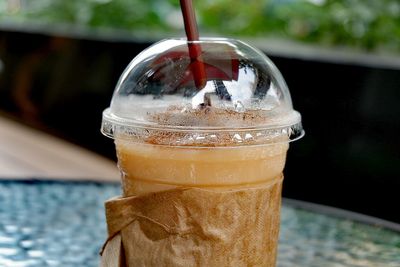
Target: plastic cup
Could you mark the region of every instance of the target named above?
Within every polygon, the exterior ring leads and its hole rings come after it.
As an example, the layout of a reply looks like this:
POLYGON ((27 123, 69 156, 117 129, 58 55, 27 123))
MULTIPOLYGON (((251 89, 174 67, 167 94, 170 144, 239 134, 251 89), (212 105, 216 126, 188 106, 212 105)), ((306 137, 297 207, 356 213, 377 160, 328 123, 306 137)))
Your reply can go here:
MULTIPOLYGON (((127 263, 151 266, 275 266, 278 239, 282 181, 286 155, 290 142, 303 136, 300 114, 293 109, 289 91, 282 76, 271 60, 258 50, 240 41, 225 39, 206 39, 196 42, 202 49, 202 58, 206 71, 207 82, 204 88, 197 89, 193 81, 191 60, 188 54, 188 41, 181 39, 170 39, 154 44, 136 57, 122 74, 114 93, 110 107, 103 112, 102 133, 115 139, 119 167, 121 172, 123 198, 160 199, 169 193, 178 204, 161 201, 149 207, 156 213, 171 212, 162 217, 182 228, 182 221, 190 221, 192 231, 185 232, 181 229, 173 235, 164 233, 154 234, 152 242, 136 246, 126 253, 127 263), (161 251, 156 258, 152 255, 153 250, 161 251)), ((139 243, 139 233, 133 233, 127 242, 139 243)))

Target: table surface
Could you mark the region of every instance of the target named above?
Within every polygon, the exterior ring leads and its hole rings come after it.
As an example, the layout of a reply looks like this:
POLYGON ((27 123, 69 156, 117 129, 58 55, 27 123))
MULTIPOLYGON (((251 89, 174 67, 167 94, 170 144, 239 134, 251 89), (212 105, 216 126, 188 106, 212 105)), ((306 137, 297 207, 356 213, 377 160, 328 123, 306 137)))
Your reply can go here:
POLYGON ((0 178, 5 177, 19 179, 34 177, 53 179, 82 180, 80 179, 103 181, 119 181, 119 173, 115 163, 92 152, 61 139, 18 123, 5 117, 0 112, 0 178))
MULTIPOLYGON (((116 183, 84 182, 28 181, 2 180, 0 186, 0 266, 7 267, 41 267, 52 266, 75 267, 79 266, 86 267, 98 266, 99 260, 99 250, 106 237, 106 228, 103 203, 106 199, 120 194, 120 186, 116 183)), ((400 267, 400 232, 355 221, 351 219, 324 214, 322 210, 309 210, 293 205, 293 201, 288 201, 282 206, 280 238, 278 260, 278 267, 311 267, 332 266, 373 267, 377 266, 400 267)))

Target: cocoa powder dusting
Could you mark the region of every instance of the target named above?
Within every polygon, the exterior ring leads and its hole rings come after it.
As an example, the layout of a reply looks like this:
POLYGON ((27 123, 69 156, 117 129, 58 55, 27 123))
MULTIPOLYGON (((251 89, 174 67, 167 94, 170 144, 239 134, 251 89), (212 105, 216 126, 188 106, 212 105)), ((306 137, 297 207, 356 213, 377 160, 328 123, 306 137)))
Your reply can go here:
POLYGON ((176 106, 171 106, 164 112, 150 115, 150 120, 162 125, 197 127, 222 127, 226 126, 235 127, 239 126, 244 127, 248 126, 249 127, 256 125, 267 123, 269 121, 265 111, 261 110, 256 110, 240 112, 230 109, 223 109, 210 106, 206 106, 202 108, 195 109, 176 106))
POLYGON ((165 112, 153 114, 149 114, 149 120, 155 122, 159 125, 185 127, 200 127, 230 128, 234 130, 230 131, 220 131, 216 130, 204 131, 185 131, 155 130, 150 132, 143 141, 147 143, 157 145, 202 146, 207 147, 249 145, 267 143, 282 137, 282 136, 271 137, 270 135, 266 136, 260 135, 261 130, 235 131, 234 128, 251 128, 255 126, 266 124, 270 121, 265 111, 259 110, 240 112, 234 110, 217 108, 209 106, 203 108, 195 109, 184 108, 177 106, 173 106, 168 108, 165 112))

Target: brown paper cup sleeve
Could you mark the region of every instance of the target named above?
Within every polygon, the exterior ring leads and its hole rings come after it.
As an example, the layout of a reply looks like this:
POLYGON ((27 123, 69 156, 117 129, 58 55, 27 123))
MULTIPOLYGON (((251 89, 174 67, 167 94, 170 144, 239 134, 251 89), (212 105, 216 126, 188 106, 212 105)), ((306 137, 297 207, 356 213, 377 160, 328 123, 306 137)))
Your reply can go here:
POLYGON ((101 267, 172 266, 266 266, 275 266, 279 227, 279 221, 282 177, 271 183, 256 187, 233 190, 209 190, 197 188, 183 188, 148 194, 138 197, 131 197, 115 198, 106 202, 106 216, 109 236, 101 252, 102 258, 101 267))

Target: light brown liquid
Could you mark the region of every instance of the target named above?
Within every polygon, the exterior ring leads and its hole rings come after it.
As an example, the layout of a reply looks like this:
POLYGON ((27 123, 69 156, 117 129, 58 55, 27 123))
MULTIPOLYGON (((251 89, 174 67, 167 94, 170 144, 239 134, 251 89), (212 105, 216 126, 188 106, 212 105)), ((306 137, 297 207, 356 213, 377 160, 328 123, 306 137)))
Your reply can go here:
POLYGON ((137 195, 179 187, 218 188, 232 188, 251 187, 258 183, 268 183, 280 176, 284 167, 288 145, 286 143, 263 145, 228 147, 182 147, 164 146, 127 142, 129 141, 116 140, 116 145, 119 167, 121 171, 124 195, 128 196, 137 195))
POLYGON ((178 195, 187 193, 190 197, 177 197, 180 206, 177 212, 171 203, 160 202, 151 208, 159 211, 154 214, 167 213, 151 220, 165 221, 164 225, 168 228, 168 222, 173 222, 171 227, 181 234, 170 234, 169 231, 158 230, 144 222, 139 223, 137 231, 127 231, 124 238, 129 240, 129 245, 125 245, 127 261, 138 266, 275 266, 278 239, 282 176, 288 144, 284 143, 264 145, 225 147, 179 147, 155 145, 116 140, 118 162, 122 177, 124 196, 138 196, 145 201, 159 198, 167 192, 178 195), (187 210, 188 218, 180 214, 181 210, 187 210), (152 252, 156 246, 159 251, 156 258, 152 252), (192 228, 194 232, 187 232, 186 227, 192 228), (181 229, 176 224, 186 226, 181 229), (202 235, 197 234, 200 228, 202 235), (188 225, 186 222, 195 220, 188 225), (171 245, 175 251, 170 251, 171 245), (186 221, 183 225, 180 220, 186 221))

